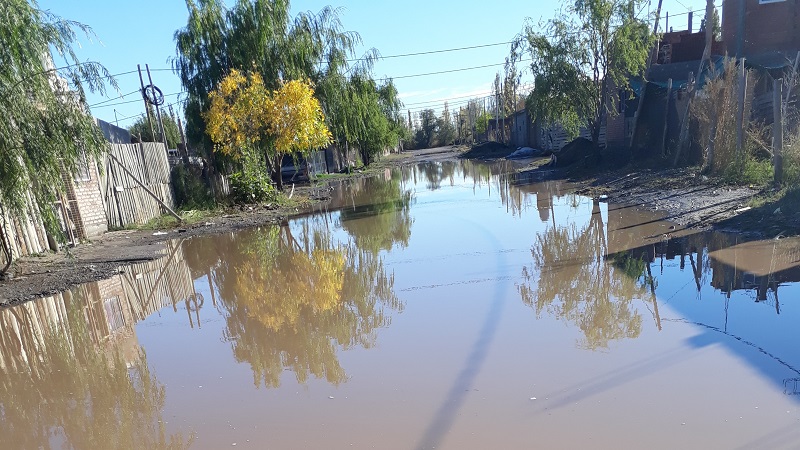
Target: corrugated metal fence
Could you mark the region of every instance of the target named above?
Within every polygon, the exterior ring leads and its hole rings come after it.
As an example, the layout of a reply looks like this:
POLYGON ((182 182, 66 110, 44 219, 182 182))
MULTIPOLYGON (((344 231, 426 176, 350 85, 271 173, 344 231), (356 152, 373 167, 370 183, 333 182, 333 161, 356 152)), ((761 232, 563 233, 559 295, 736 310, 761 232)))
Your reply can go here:
POLYGON ((163 214, 162 207, 134 178, 140 181, 162 201, 170 207, 174 207, 174 198, 170 184, 170 170, 165 146, 160 143, 145 143, 141 144, 110 144, 109 152, 116 158, 105 156, 104 169, 101 179, 101 187, 104 197, 109 227, 123 227, 129 224, 143 224, 163 214), (134 176, 126 172, 120 165, 125 166, 134 176))

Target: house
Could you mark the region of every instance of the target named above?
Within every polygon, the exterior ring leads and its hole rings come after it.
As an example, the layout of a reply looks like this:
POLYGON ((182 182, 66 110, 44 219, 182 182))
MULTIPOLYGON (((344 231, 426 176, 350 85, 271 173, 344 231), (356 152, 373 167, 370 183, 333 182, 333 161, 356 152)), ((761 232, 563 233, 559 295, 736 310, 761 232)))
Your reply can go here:
POLYGON ((740 58, 746 58, 757 64, 768 66, 772 63, 785 61, 789 59, 794 60, 800 47, 800 0, 724 0, 722 12, 722 33, 726 54, 740 58))

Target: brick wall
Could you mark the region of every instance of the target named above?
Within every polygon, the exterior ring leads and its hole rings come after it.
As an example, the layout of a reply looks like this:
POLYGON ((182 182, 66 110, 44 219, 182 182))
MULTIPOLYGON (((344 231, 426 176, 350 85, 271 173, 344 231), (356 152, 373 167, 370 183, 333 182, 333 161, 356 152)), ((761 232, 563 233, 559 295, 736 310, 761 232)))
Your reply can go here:
POLYGON ((772 51, 795 50, 800 49, 800 1, 792 0, 776 1, 762 4, 759 0, 725 0, 723 6, 722 20, 723 38, 727 48, 728 54, 734 55, 738 47, 741 12, 741 2, 745 2, 744 29, 742 56, 750 57, 772 51))
POLYGON ((95 237, 105 233, 108 229, 103 196, 100 187, 100 178, 97 164, 93 161, 89 161, 85 170, 67 185, 67 197, 69 205, 69 214, 79 238, 84 239, 95 237))

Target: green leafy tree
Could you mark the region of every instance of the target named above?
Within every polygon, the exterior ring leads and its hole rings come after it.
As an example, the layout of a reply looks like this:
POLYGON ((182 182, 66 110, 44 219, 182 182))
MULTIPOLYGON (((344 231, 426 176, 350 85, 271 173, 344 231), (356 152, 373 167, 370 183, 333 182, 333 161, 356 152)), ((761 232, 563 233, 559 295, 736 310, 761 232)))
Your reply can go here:
POLYGON ((222 0, 186 0, 189 15, 186 26, 175 33, 176 53, 173 64, 188 95, 185 113, 187 124, 187 139, 213 158, 213 145, 206 133, 205 113, 210 106, 209 95, 233 69, 261 74, 266 90, 279 89, 282 80, 308 79, 315 85, 321 85, 327 73, 323 68, 335 61, 346 61, 360 40, 357 33, 343 31, 337 10, 327 7, 316 14, 305 12, 291 18, 288 0, 238 0, 230 10, 222 0))
MULTIPOLYGON (((156 114, 152 107, 148 106, 153 123, 152 130, 146 115, 139 117, 128 129, 131 134, 142 142, 162 142, 158 121, 156 114), (155 132, 155 137, 152 133, 155 132)), ((162 110, 162 121, 167 141, 167 147, 171 149, 176 149, 181 141, 180 131, 176 122, 169 114, 165 114, 162 110)))
POLYGON ((477 117, 475 126, 477 134, 483 134, 487 132, 489 122, 492 117, 490 113, 484 112, 477 117))
POLYGON ((438 123, 437 118, 433 109, 426 109, 419 112, 419 127, 416 131, 415 135, 416 145, 417 148, 429 148, 433 146, 438 132, 438 123))
POLYGON ((438 145, 450 145, 454 143, 456 136, 456 131, 452 121, 448 103, 445 102, 442 114, 437 120, 437 126, 438 130, 437 141, 438 145))
MULTIPOLYGON (((64 189, 64 182, 72 177, 62 177, 62 169, 70 175, 104 150, 106 143, 94 120, 86 113, 85 90, 104 92, 106 78, 115 89, 116 84, 101 64, 92 62, 81 62, 73 49, 80 33, 93 37, 91 28, 83 24, 63 19, 48 12, 37 9, 35 2, 23 0, 4 0, 0 5, 0 108, 0 170, 0 212, 4 221, 11 215, 21 216, 41 214, 48 229, 54 232, 59 229, 52 205, 58 190, 64 189), (55 68, 51 58, 51 51, 65 63, 63 67, 55 68), (29 191, 34 201, 29 201, 29 191)), ((2 273, 8 269, 12 257, 8 244, 8 238, 0 227, 3 251, 8 262, 2 273)))
POLYGON ((582 126, 590 129, 595 147, 599 146, 600 129, 607 114, 614 114, 616 110, 611 94, 619 89, 630 89, 629 77, 642 76, 654 38, 646 21, 636 15, 641 10, 646 0, 576 0, 566 2, 557 17, 548 21, 544 28, 528 24, 512 44, 510 61, 516 61, 527 52, 532 59, 530 67, 535 80, 535 87, 529 99, 530 108, 534 116, 540 118, 546 123, 558 123, 573 135, 577 135, 582 126))

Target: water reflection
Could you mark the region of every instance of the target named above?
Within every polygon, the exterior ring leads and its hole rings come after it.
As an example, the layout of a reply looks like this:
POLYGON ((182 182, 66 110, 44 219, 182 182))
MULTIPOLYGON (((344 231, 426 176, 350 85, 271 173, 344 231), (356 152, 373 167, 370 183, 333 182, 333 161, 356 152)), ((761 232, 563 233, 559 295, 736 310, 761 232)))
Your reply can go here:
POLYGON ((404 185, 397 173, 383 179, 377 177, 358 180, 348 187, 351 207, 346 207, 341 210, 340 217, 340 224, 345 231, 352 236, 358 248, 376 254, 383 250, 389 251, 396 245, 405 248, 409 242, 413 222, 410 212, 413 196, 410 190, 404 189, 404 185))
MULTIPOLYGON (((800 279, 800 240, 745 242, 733 234, 678 232, 652 214, 570 194, 569 185, 509 173, 511 165, 462 162, 424 164, 340 185, 329 203, 314 213, 279 226, 171 243, 163 259, 126 268, 124 274, 56 296, 0 311, 0 447, 147 448, 184 448, 193 443, 194 434, 177 426, 181 419, 203 433, 201 445, 217 448, 241 440, 247 423, 252 441, 275 447, 347 447, 356 436, 356 446, 371 447, 392 432, 391 442, 479 446, 470 433, 482 424, 507 437, 539 432, 534 422, 515 422, 528 414, 559 414, 558 408, 606 392, 625 406, 628 397, 640 398, 636 380, 647 376, 680 377, 698 366, 677 367, 713 344, 725 348, 709 365, 731 362, 721 354, 733 354, 778 393, 798 394, 800 353, 793 344, 799 313, 795 299, 800 279), (527 358, 519 358, 520 343, 544 340, 553 345, 527 347, 527 358), (397 406, 378 416, 371 414, 376 401, 397 406), (382 348, 344 355, 343 350, 375 348, 380 336, 382 348), (614 355, 575 350, 575 335, 581 349, 614 351, 614 355), (218 408, 201 408, 220 399, 232 399, 218 408), (332 386, 345 384, 334 400, 329 399, 332 386), (545 393, 529 392, 532 378, 545 393), (387 423, 405 423, 403 430, 391 430, 387 423), (598 362, 585 370, 574 370, 586 361, 598 362), (581 393, 558 394, 579 385, 581 393), (200 358, 174 356, 199 351, 200 358)), ((591 401, 574 408, 602 423, 603 413, 592 417, 591 401)), ((563 431, 573 429, 574 415, 562 420, 563 431)), ((521 448, 521 442, 508 438, 502 445, 521 448)), ((668 394, 686 395, 676 383, 668 394)))
POLYGON ((219 293, 219 305, 226 319, 225 339, 230 340, 235 360, 251 364, 255 386, 279 387, 284 370, 291 370, 299 383, 306 383, 311 377, 325 380, 335 385, 344 382, 348 377, 338 358, 338 351, 358 346, 369 348, 375 345, 377 329, 390 325, 390 316, 385 309, 402 310, 402 304, 393 291, 394 277, 384 269, 382 259, 369 248, 359 248, 353 241, 335 242, 324 221, 307 218, 293 224, 243 232, 216 238, 214 248, 221 251, 211 258, 207 238, 187 242, 185 248, 189 261, 203 261, 196 271, 209 270, 219 293))
MULTIPOLYGON (((167 433, 162 412, 165 402, 165 389, 152 371, 145 353, 138 343, 134 328, 135 322, 164 305, 166 290, 178 295, 191 279, 179 277, 181 266, 164 266, 157 262, 131 266, 126 273, 101 282, 88 284, 64 293, 0 311, 0 448, 159 448, 170 449, 189 448, 194 434, 167 433), (171 279, 169 283, 155 280, 165 280, 164 273, 171 279)), ((172 247, 173 262, 180 261, 180 248, 172 247)))
POLYGON ((537 235, 536 242, 531 250, 533 265, 523 267, 522 274, 523 281, 516 286, 524 303, 534 309, 538 317, 544 313, 575 324, 584 333, 584 340, 581 345, 589 349, 607 348, 610 341, 625 338, 637 338, 641 332, 642 317, 631 305, 633 301, 646 297, 648 278, 644 276, 646 265, 641 261, 624 254, 614 260, 614 264, 608 264, 605 257, 608 250, 605 227, 602 217, 599 203, 595 201, 592 205, 591 217, 587 225, 580 227, 575 223, 556 225, 537 235))

